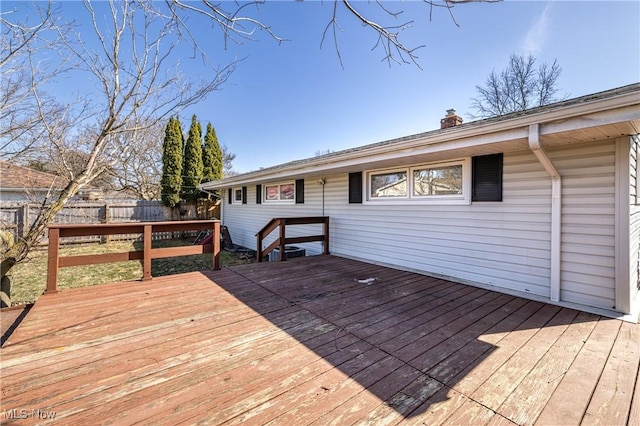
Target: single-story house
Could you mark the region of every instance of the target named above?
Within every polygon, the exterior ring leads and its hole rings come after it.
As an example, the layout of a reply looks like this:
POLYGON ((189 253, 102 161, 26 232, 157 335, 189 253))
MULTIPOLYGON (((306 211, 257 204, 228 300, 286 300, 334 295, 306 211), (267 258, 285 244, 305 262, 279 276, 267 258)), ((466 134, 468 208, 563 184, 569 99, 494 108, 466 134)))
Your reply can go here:
MULTIPOLYGON (((222 218, 236 244, 255 248, 257 232, 274 217, 330 216, 330 254, 412 271, 592 312, 636 320, 640 308, 640 195, 637 184, 638 156, 640 144, 640 83, 515 113, 463 124, 452 110, 442 121, 440 129, 279 165, 203 184, 202 190, 219 190, 224 200, 222 218)), ((320 243, 304 243, 307 254, 321 253, 320 243)))
MULTIPOLYGON (((40 203, 49 198, 53 197, 65 188, 68 181, 63 177, 8 162, 0 160, 0 203, 6 204, 40 203)), ((81 200, 94 200, 100 197, 100 191, 92 187, 84 187, 74 199, 81 200)))

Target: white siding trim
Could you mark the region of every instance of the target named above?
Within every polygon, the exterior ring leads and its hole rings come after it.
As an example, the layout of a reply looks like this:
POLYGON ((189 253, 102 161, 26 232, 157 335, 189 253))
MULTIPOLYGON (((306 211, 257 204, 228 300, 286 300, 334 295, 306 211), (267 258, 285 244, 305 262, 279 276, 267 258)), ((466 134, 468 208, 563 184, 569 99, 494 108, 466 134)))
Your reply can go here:
POLYGON ((615 175, 615 296, 616 310, 629 314, 631 313, 630 263, 630 137, 622 137, 615 140, 615 156, 616 160, 615 175))
POLYGON ((629 264, 630 268, 629 275, 630 279, 631 303, 631 307, 632 311, 636 316, 640 316, 640 189, 638 184, 640 177, 639 172, 639 165, 640 157, 639 153, 640 143, 640 135, 635 135, 631 137, 630 162, 629 172, 630 176, 630 198, 629 202, 630 206, 630 257, 629 264))

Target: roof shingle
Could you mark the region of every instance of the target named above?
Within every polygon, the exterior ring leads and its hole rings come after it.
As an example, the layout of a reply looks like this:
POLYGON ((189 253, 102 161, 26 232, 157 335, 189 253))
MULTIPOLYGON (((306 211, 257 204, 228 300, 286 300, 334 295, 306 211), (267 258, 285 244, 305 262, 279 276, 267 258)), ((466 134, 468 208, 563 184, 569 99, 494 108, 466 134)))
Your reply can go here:
POLYGON ((30 189, 49 190, 47 189, 61 190, 66 186, 64 178, 56 175, 13 164, 5 161, 0 161, 0 190, 17 189, 30 189))

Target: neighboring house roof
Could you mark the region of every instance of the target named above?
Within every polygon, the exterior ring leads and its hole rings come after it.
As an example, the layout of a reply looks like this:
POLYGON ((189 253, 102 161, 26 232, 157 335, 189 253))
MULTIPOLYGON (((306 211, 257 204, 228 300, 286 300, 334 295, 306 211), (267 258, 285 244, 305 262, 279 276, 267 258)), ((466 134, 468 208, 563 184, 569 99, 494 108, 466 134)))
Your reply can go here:
MULTIPOLYGON (((63 190, 69 182, 66 178, 49 173, 10 163, 10 162, 0 160, 0 196, 2 192, 17 194, 16 193, 36 195, 40 197, 51 192, 56 193, 63 190)), ((101 190, 89 185, 87 185, 78 191, 78 196, 84 199, 93 199, 100 198, 101 190)))
POLYGON ((528 149, 527 139, 530 125, 540 124, 540 141, 548 146, 609 138, 640 133, 640 82, 626 86, 584 96, 528 110, 462 124, 457 126, 403 137, 305 159, 290 162, 202 184, 204 190, 221 189, 239 185, 278 179, 306 177, 321 177, 326 173, 361 171, 365 164, 370 168, 380 168, 397 165, 399 160, 406 161, 429 157, 433 161, 443 160, 452 156, 468 156, 482 146, 485 154, 528 149))
POLYGON ((39 191, 58 190, 64 189, 66 185, 66 179, 49 173, 39 171, 0 160, 0 190, 35 190, 39 191))

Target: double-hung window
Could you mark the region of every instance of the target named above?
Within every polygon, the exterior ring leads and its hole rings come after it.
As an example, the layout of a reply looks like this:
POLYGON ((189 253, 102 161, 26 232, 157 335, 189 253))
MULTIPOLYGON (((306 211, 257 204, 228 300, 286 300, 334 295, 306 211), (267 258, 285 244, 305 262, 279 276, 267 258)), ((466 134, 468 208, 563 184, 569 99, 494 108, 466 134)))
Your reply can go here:
POLYGON ((242 186, 237 188, 234 188, 230 191, 232 191, 232 203, 235 204, 243 204, 244 202, 244 195, 242 186))

